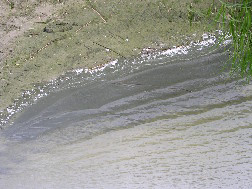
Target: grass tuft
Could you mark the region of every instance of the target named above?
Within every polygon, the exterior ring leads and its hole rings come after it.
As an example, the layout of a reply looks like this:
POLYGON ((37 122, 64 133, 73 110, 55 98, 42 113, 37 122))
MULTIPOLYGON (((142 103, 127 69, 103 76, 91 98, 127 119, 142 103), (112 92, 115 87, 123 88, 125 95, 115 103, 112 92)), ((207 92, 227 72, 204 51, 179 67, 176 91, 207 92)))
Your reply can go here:
POLYGON ((205 11, 199 11, 193 8, 193 4, 191 3, 188 10, 188 17, 191 27, 195 18, 195 14, 210 21, 210 23, 214 23, 214 28, 218 28, 223 31, 223 35, 218 39, 220 39, 218 44, 221 44, 227 37, 231 36, 232 40, 233 52, 230 56, 231 62, 231 75, 238 73, 241 77, 245 78, 249 81, 252 77, 252 23, 251 19, 252 15, 252 0, 213 0, 211 6, 205 11))
MULTIPOLYGON (((246 0, 232 1, 233 2, 219 0, 221 5, 215 17, 215 22, 219 24, 222 30, 225 31, 225 35, 223 37, 224 39, 227 35, 231 35, 233 43, 233 48, 234 50, 231 56, 232 61, 231 68, 231 74, 238 73, 241 77, 245 78, 249 81, 251 79, 252 75, 252 30, 251 17, 252 3, 250 0, 246 0)), ((215 3, 213 0, 213 4, 215 3)))

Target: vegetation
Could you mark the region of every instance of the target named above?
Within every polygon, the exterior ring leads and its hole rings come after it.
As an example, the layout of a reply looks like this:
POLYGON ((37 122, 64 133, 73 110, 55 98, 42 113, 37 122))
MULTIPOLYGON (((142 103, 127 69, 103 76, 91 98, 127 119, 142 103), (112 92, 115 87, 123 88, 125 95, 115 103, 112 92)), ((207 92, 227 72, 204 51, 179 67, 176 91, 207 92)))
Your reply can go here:
POLYGON ((224 32, 223 39, 230 35, 232 39, 233 52, 230 58, 232 59, 231 73, 239 73, 243 77, 250 80, 252 76, 252 26, 251 22, 252 0, 244 0, 226 1, 218 0, 221 4, 219 9, 216 13, 214 6, 216 2, 213 0, 213 3, 211 7, 208 12, 208 16, 215 14, 215 22, 219 24, 224 32))
POLYGON ((188 18, 191 25, 196 22, 197 17, 204 18, 213 22, 214 24, 214 28, 219 28, 224 34, 220 36, 219 45, 228 38, 232 40, 232 48, 233 52, 230 57, 231 61, 231 75, 238 73, 242 77, 247 79, 248 81, 251 80, 252 74, 252 26, 251 22, 252 6, 252 0, 214 0, 208 10, 204 11, 198 11, 192 6, 200 2, 198 0, 194 0, 189 6, 188 14, 188 18))
POLYGON ((9 1, 11 0, 6 0, 12 10, 14 7, 14 2, 9 1))

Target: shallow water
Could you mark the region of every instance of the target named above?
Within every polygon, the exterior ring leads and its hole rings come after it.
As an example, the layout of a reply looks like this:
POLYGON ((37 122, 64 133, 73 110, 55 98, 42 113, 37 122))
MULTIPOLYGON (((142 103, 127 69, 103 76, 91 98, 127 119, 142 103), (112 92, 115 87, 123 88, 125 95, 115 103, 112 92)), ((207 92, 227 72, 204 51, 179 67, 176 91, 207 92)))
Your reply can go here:
POLYGON ((205 47, 201 44, 174 52, 170 51, 153 54, 144 54, 140 57, 133 60, 120 60, 111 64, 106 67, 91 71, 78 70, 61 78, 61 82, 52 84, 54 90, 20 113, 11 125, 7 126, 1 133, 0 158, 0 188, 7 188, 252 188, 252 164, 252 86, 238 79, 230 79, 228 74, 220 71, 224 61, 228 59, 228 53, 221 49, 215 49, 211 47, 205 47))

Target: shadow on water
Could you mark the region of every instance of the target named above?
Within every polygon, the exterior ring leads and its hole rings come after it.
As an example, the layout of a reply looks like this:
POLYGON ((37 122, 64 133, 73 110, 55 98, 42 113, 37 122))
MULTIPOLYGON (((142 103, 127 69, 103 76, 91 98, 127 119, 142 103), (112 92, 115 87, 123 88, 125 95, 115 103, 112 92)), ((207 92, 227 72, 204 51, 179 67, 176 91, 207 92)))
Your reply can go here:
POLYGON ((91 71, 80 70, 70 73, 63 78, 61 84, 57 83, 54 91, 20 113, 11 125, 5 128, 1 133, 0 160, 4 163, 0 165, 0 186, 31 188, 76 188, 80 187, 89 188, 224 188, 252 188, 251 175, 251 149, 252 139, 251 135, 252 121, 252 85, 245 85, 243 81, 238 79, 230 79, 228 73, 220 71, 224 63, 228 58, 228 53, 223 50, 207 47, 195 46, 189 49, 181 49, 173 53, 172 50, 165 52, 157 52, 153 54, 143 54, 138 58, 130 60, 120 60, 111 64, 104 68, 91 71))

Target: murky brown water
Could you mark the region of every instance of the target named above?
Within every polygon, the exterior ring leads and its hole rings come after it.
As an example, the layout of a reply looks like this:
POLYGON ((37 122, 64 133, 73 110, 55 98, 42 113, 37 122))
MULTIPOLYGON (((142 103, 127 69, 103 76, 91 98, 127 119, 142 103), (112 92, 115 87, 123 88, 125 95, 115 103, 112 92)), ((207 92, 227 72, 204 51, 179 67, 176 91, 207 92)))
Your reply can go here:
POLYGON ((94 73, 85 73, 78 70, 75 76, 67 77, 59 84, 55 84, 55 91, 24 110, 11 126, 6 127, 1 134, 0 157, 0 188, 7 188, 252 188, 252 86, 244 84, 243 80, 235 79, 230 80, 227 73, 220 73, 220 69, 223 65, 222 61, 226 61, 229 55, 221 50, 198 46, 181 52, 143 56, 134 60, 120 61, 94 73))

